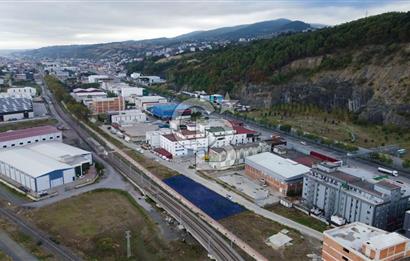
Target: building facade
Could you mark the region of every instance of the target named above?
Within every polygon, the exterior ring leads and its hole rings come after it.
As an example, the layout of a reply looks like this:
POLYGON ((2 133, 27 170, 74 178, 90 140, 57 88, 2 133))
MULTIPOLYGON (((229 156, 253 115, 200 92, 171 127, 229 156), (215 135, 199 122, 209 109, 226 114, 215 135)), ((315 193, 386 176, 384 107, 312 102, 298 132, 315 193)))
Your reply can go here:
POLYGON ((23 146, 40 142, 51 141, 62 141, 62 132, 53 126, 40 126, 36 127, 24 129, 14 130, 6 132, 0 133, 0 149, 10 148, 14 147, 23 146))
POLYGON ((112 114, 111 117, 111 123, 115 123, 121 125, 126 125, 135 123, 144 122, 147 120, 146 114, 139 110, 126 110, 122 111, 119 111, 118 114, 112 114))
POLYGON ((402 194, 401 187, 386 180, 383 180, 377 183, 372 183, 355 176, 340 171, 334 168, 329 168, 321 163, 313 167, 311 172, 307 173, 304 177, 302 198, 305 205, 309 208, 315 208, 319 210, 325 218, 330 219, 333 215, 342 218, 347 222, 360 222, 386 230, 393 230, 402 226, 405 212, 407 208, 409 197, 402 194))
POLYGON ((24 119, 33 118, 34 117, 33 106, 32 100, 29 98, 24 98, 4 97, 0 97, 0 122, 7 121, 12 121, 24 119))
POLYGON ((325 231, 324 230, 324 235, 322 251, 322 260, 327 261, 333 261, 337 260, 348 261, 371 261, 373 260, 388 261, 400 260, 407 257, 410 257, 410 250, 409 239, 397 233, 389 233, 385 231, 359 222, 356 222, 325 231))
POLYGON ((125 108, 125 103, 123 97, 119 96, 120 97, 102 98, 98 98, 93 100, 90 104, 90 108, 93 114, 98 114, 112 112, 123 111, 125 108))
POLYGON ((265 152, 245 158, 245 174, 254 179, 263 180, 268 185, 276 189, 284 195, 297 195, 301 193, 303 184, 303 176, 310 172, 310 168, 293 161, 268 152, 265 152))

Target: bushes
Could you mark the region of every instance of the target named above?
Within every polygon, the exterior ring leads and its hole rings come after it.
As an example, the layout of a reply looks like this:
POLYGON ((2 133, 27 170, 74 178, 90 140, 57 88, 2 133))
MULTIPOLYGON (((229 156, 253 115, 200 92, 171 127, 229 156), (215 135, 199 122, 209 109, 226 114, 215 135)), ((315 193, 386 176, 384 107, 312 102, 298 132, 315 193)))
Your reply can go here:
POLYGON ((290 132, 292 128, 292 126, 288 124, 283 124, 285 125, 280 125, 279 129, 282 131, 286 132, 290 132))
POLYGON ((402 164, 403 168, 410 168, 410 160, 408 159, 406 160, 404 160, 402 164))
POLYGON ((387 164, 392 164, 393 162, 394 161, 390 158, 391 157, 387 155, 382 153, 373 152, 369 154, 370 159, 371 159, 387 164))

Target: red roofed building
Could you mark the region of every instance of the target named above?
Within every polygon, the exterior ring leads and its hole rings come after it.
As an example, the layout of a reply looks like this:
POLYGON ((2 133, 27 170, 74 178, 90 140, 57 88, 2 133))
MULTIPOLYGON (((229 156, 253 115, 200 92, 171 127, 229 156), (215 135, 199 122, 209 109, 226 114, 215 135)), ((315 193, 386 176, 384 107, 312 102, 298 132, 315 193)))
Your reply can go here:
POLYGON ((46 126, 42 126, 24 129, 14 130, 0 133, 0 149, 9 148, 18 146, 22 146, 39 142, 50 141, 62 141, 62 132, 53 126, 48 125, 46 126))

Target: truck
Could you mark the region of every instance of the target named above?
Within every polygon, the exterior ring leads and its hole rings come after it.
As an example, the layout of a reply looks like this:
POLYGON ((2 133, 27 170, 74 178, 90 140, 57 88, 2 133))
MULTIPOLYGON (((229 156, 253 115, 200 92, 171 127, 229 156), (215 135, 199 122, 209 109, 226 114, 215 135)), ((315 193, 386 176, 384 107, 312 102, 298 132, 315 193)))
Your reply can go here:
POLYGON ((378 166, 378 170, 379 172, 389 174, 396 177, 398 176, 398 171, 396 170, 391 170, 379 167, 378 166))

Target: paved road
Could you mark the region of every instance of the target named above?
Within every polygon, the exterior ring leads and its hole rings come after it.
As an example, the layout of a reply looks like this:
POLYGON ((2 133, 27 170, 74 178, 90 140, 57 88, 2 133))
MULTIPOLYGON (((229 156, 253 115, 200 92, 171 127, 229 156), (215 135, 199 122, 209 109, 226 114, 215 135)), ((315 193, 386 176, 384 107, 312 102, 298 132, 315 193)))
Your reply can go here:
POLYGON ((0 232, 0 249, 4 251, 5 255, 6 254, 13 259, 11 260, 18 261, 34 261, 38 260, 37 258, 33 256, 33 255, 23 248, 6 234, 5 232, 1 231, 0 232))
MULTIPOLYGON (((162 186, 167 186, 163 182, 159 180, 152 174, 146 170, 140 165, 128 157, 128 160, 138 168, 130 176, 129 165, 126 166, 126 169, 111 158, 110 165, 120 169, 123 174, 126 174, 129 179, 136 186, 140 188, 137 183, 141 181, 143 185, 149 185, 144 187, 143 191, 150 193, 152 198, 156 199, 173 217, 183 219, 183 223, 187 230, 213 255, 219 260, 243 260, 240 256, 214 229, 217 224, 211 225, 203 221, 204 217, 200 218, 197 213, 192 212, 193 205, 189 202, 185 200, 175 192, 169 196, 170 191, 162 189, 162 186), (135 180, 135 173, 140 173, 141 180, 135 180)), ((79 124, 64 112, 59 105, 50 107, 51 111, 56 114, 60 121, 64 122, 70 127, 77 132, 80 138, 87 142, 89 135, 83 128, 79 127, 79 124)), ((109 150, 116 149, 118 153, 124 153, 105 140, 105 144, 110 144, 109 150)), ((245 250, 253 250, 242 241, 235 238, 233 242, 239 242, 246 246, 245 250)), ((265 260, 254 250, 251 256, 257 257, 258 260, 265 260)), ((56 105, 55 101, 49 94, 49 99, 56 105)), ((224 231, 225 236, 231 233, 224 231)), ((94 148, 93 144, 88 144, 94 148)), ((127 157, 125 153, 123 156, 127 157)), ((90 129, 88 131, 94 131, 90 129)), ((98 136, 98 133, 94 133, 98 136)), ((109 155, 113 155, 111 152, 109 155)))

